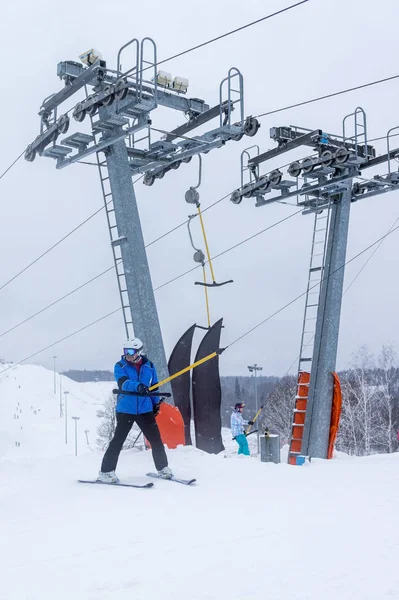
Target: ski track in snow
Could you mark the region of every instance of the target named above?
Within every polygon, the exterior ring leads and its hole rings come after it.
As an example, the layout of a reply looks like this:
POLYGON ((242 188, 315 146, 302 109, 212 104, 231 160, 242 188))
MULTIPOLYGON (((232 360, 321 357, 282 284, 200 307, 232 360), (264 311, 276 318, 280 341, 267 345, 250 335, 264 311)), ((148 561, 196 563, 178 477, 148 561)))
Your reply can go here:
MULTIPOLYGON (((399 454, 354 458, 340 454, 332 461, 314 460, 303 467, 260 463, 256 458, 234 456, 235 446, 225 431, 228 460, 187 447, 168 452, 171 467, 179 478, 197 478, 197 483, 190 487, 155 480, 153 489, 116 488, 77 484, 77 478, 95 478, 103 453, 95 449, 96 410, 114 384, 81 384, 65 379, 64 389, 69 389, 68 414, 79 416, 79 457, 74 456, 73 421, 69 425, 69 444, 64 442, 64 420, 59 417, 59 399, 53 395, 53 372, 29 365, 0 374, 0 532, 0 600, 188 600, 228 600, 269 598, 276 600, 360 600, 399 599, 399 510, 399 454), (90 429, 90 446, 85 442, 84 429, 90 429), (15 420, 16 408, 23 410, 15 420), (19 434, 21 446, 14 446, 19 434)), ((150 452, 123 451, 117 470, 122 482, 140 483, 149 481, 144 474, 154 469, 150 452)))

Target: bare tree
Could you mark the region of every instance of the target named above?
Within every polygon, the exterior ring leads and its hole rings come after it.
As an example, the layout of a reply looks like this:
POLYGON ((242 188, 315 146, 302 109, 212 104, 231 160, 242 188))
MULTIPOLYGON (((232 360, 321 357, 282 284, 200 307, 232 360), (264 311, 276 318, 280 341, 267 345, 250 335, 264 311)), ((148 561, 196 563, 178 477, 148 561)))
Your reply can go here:
POLYGON ((265 407, 261 419, 261 427, 267 427, 272 431, 279 434, 282 444, 288 443, 291 435, 296 388, 296 376, 287 375, 281 379, 265 400, 265 407))
POLYGON ((343 398, 341 421, 337 441, 337 448, 350 454, 361 455, 367 455, 376 452, 395 452, 399 446, 396 439, 399 419, 399 409, 398 405, 399 373, 396 354, 392 346, 383 346, 377 362, 365 346, 362 346, 354 356, 352 368, 341 375, 343 398))
POLYGON ((373 371, 375 367, 374 357, 369 351, 366 346, 362 346, 354 355, 352 362, 352 368, 344 378, 342 387, 343 393, 343 407, 342 412, 343 430, 351 431, 355 438, 346 441, 347 451, 352 454, 367 455, 376 450, 378 445, 378 438, 375 419, 378 400, 377 387, 373 378, 373 371), (345 427, 345 419, 350 420, 350 427, 345 427))
POLYGON ((379 402, 379 429, 381 449, 384 452, 391 453, 397 450, 398 408, 398 359, 395 351, 392 345, 384 345, 380 353, 378 363, 378 368, 375 377, 378 392, 379 402))
MULTIPOLYGON (((106 449, 114 435, 116 426, 116 415, 115 411, 116 403, 116 396, 111 392, 104 404, 104 409, 97 411, 97 417, 101 419, 101 422, 97 429, 97 443, 100 448, 104 450, 106 449)), ((144 450, 144 439, 141 435, 136 443, 136 440, 140 434, 140 430, 136 424, 132 428, 124 444, 123 449, 129 449, 135 447, 140 450, 144 450)))

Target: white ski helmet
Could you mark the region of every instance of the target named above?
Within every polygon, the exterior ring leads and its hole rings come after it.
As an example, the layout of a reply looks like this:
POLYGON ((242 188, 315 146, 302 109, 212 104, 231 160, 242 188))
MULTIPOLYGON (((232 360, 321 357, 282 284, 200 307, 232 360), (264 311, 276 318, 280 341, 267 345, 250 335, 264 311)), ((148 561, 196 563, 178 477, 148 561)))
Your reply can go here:
POLYGON ((124 343, 123 349, 124 355, 130 355, 132 356, 136 354, 141 355, 143 348, 143 344, 141 340, 136 337, 124 343))

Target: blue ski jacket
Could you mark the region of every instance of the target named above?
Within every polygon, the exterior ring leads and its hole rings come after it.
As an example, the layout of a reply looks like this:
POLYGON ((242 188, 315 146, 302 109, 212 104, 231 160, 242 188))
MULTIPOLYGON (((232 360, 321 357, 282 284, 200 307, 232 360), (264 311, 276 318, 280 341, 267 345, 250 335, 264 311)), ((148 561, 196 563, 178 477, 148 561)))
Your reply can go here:
MULTIPOLYGON (((136 392, 137 388, 140 383, 150 387, 158 382, 156 371, 152 362, 146 357, 142 355, 142 362, 139 371, 134 365, 129 364, 122 356, 120 361, 115 364, 114 370, 114 374, 119 390, 131 392, 136 392)), ((153 406, 159 401, 158 397, 146 397, 120 394, 117 399, 116 412, 131 414, 135 415, 153 412, 153 406)))

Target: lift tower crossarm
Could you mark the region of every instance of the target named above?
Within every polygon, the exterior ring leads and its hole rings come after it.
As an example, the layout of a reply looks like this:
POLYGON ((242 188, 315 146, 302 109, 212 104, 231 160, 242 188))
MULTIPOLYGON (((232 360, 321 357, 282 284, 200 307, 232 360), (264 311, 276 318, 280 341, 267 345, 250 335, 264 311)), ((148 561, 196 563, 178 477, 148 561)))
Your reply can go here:
POLYGON ((292 150, 303 145, 312 146, 317 144, 322 135, 322 130, 315 130, 306 134, 293 131, 292 133, 296 138, 281 144, 276 148, 265 152, 247 161, 249 165, 257 165, 265 161, 292 150))
POLYGON ((39 115, 51 112, 53 110, 72 96, 79 90, 88 84, 94 84, 98 78, 100 73, 105 72, 105 65, 104 61, 97 61, 89 67, 82 70, 81 74, 74 78, 71 82, 66 84, 62 90, 56 93, 42 103, 41 109, 39 115))
POLYGON ((221 105, 217 105, 196 116, 193 119, 171 131, 166 137, 166 141, 172 141, 177 138, 187 134, 194 129, 206 123, 219 115, 221 110, 223 111, 227 109, 230 104, 226 101, 221 105))

